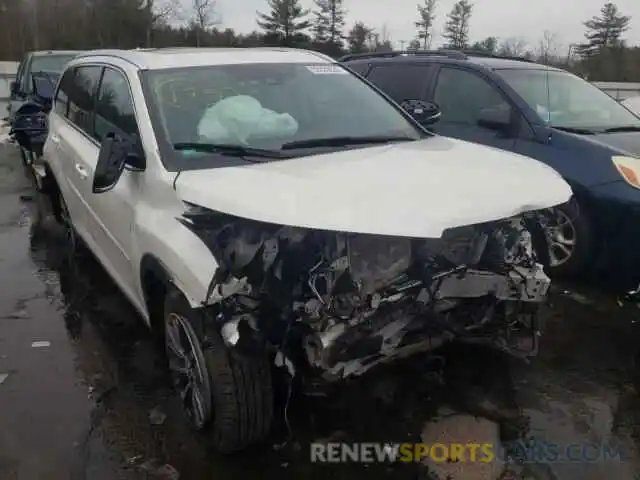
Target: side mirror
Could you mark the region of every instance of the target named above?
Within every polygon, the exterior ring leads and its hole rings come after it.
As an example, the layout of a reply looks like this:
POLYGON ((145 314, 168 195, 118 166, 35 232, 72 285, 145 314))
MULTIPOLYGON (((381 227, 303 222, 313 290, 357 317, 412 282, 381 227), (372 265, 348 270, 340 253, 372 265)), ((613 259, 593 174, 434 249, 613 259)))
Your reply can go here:
POLYGON ((405 110, 419 123, 423 125, 430 125, 436 123, 441 117, 442 113, 438 105, 432 102, 417 100, 405 100, 400 105, 405 110))
POLYGON ((126 152, 119 147, 117 140, 114 134, 108 134, 103 140, 100 149, 92 186, 93 193, 104 193, 112 189, 116 184, 124 169, 126 156, 126 152))
POLYGON ((477 121, 478 126, 507 133, 511 126, 511 107, 500 106, 496 107, 485 108, 480 111, 477 121))
POLYGON ((134 147, 130 141, 120 138, 113 133, 109 133, 105 137, 102 142, 100 150, 93 180, 92 191, 97 194, 107 192, 114 188, 122 174, 125 168, 135 171, 141 171, 145 169, 144 157, 134 152, 134 147))

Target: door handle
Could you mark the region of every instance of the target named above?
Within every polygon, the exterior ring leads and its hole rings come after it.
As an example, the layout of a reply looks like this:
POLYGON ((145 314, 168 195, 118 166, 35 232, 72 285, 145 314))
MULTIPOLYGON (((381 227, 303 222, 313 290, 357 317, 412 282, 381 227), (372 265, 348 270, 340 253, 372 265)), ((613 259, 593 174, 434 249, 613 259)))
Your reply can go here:
POLYGON ((59 136, 55 134, 51 134, 50 137, 51 141, 55 144, 59 144, 60 142, 60 138, 59 136))
POLYGON ((82 179, 86 179, 88 177, 88 173, 86 169, 83 165, 79 164, 75 164, 75 168, 77 172, 82 179))

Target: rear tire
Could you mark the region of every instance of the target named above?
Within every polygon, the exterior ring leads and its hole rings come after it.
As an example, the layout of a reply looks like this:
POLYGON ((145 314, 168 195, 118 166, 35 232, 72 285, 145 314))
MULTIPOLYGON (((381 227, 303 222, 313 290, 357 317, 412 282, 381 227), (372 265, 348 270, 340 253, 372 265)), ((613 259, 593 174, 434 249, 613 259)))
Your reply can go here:
POLYGON ((226 454, 244 449, 265 439, 270 432, 273 420, 274 403, 273 388, 270 363, 267 354, 244 355, 226 346, 217 331, 213 328, 203 312, 192 308, 181 293, 171 286, 165 298, 164 310, 165 344, 170 373, 174 386, 181 386, 180 369, 176 367, 176 356, 169 344, 171 335, 178 317, 185 321, 186 326, 179 321, 183 326, 183 339, 188 336, 188 329, 197 335, 198 343, 196 350, 191 357, 203 361, 202 368, 195 368, 194 371, 204 371, 206 376, 200 382, 202 389, 208 389, 208 411, 205 419, 197 419, 188 406, 184 403, 185 412, 193 427, 199 430, 207 429, 215 450, 226 454))
POLYGON ((26 151, 22 146, 18 146, 19 150, 21 159, 22 162, 25 167, 29 167, 30 165, 30 152, 26 151))
POLYGON ((589 215, 585 208, 574 199, 572 201, 551 209, 552 219, 556 225, 547 228, 547 239, 550 244, 550 275, 559 278, 575 277, 585 272, 594 256, 593 250, 594 246, 593 230, 589 215), (570 250, 570 254, 566 258, 558 259, 561 253, 566 253, 566 249, 570 250))

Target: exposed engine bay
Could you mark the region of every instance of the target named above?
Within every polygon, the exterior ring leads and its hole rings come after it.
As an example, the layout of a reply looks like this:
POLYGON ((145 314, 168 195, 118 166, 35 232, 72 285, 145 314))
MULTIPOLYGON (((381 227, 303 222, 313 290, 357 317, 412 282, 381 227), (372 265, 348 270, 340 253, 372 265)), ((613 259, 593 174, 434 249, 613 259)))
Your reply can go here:
POLYGON ((298 371, 307 369, 317 371, 328 380, 362 374, 374 365, 416 353, 431 350, 452 339, 488 344, 523 358, 536 354, 539 334, 538 306, 545 299, 550 283, 536 252, 548 252, 536 213, 495 222, 447 230, 440 239, 421 239, 324 231, 270 224, 234 217, 190 204, 180 221, 205 241, 220 265, 210 285, 209 298, 216 292, 221 299, 215 306, 221 334, 227 345, 239 346, 245 338, 256 338, 273 349, 298 371), (244 288, 225 295, 226 285, 244 279, 244 288))

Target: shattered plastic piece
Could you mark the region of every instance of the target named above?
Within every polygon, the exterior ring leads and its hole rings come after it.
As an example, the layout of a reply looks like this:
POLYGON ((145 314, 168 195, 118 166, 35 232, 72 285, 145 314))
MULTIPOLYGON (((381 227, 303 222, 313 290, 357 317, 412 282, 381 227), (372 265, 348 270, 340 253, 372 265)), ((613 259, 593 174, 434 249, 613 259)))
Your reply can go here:
POLYGON ((29 315, 27 311, 23 309, 24 310, 19 310, 8 315, 2 318, 9 319, 24 319, 29 318, 29 315))
POLYGON ((5 373, 0 373, 0 384, 3 384, 6 379, 8 378, 9 374, 5 373))
POLYGON ((138 464, 142 459, 144 457, 141 455, 135 455, 135 456, 128 458, 125 463, 130 466, 138 464))
POLYGON ((579 303, 587 305, 591 303, 591 301, 585 296, 581 294, 576 293, 572 293, 571 292, 570 297, 571 298, 579 303))
POLYGON ((165 480, 177 480, 181 477, 179 473, 172 465, 166 464, 158 468, 153 474, 155 476, 160 479, 165 480))
POLYGON ((165 413, 161 411, 159 407, 154 407, 149 413, 149 417, 151 425, 159 425, 163 424, 166 418, 166 414, 165 413))
POLYGON ((37 341, 31 343, 32 348, 41 348, 48 347, 52 344, 48 341, 37 341))
POLYGON ((275 366, 278 367, 286 366, 288 372, 292 377, 295 376, 295 370, 294 366, 290 360, 286 357, 279 351, 276 354, 274 361, 275 366))

